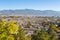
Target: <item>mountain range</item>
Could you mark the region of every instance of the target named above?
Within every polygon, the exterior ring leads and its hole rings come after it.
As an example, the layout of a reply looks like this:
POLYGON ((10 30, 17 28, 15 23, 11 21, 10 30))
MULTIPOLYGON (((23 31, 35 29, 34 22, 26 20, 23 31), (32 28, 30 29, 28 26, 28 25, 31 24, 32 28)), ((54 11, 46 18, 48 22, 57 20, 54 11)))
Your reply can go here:
POLYGON ((48 16, 60 16, 60 11, 47 10, 42 10, 44 11, 39 10, 27 9, 18 9, 14 10, 0 10, 0 14, 7 15, 12 15, 10 14, 19 15, 36 15, 39 16, 37 15, 48 16))

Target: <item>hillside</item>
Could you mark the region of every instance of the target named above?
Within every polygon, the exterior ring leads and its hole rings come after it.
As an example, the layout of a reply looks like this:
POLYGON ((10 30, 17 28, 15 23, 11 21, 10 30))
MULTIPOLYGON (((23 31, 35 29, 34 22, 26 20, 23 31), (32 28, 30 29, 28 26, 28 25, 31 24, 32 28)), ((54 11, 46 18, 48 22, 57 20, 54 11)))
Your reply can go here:
POLYGON ((49 16, 60 16, 60 12, 58 11, 49 10, 45 10, 43 11, 39 10, 27 9, 19 9, 15 10, 0 10, 0 13, 6 15, 16 14, 19 15, 36 15, 49 16))

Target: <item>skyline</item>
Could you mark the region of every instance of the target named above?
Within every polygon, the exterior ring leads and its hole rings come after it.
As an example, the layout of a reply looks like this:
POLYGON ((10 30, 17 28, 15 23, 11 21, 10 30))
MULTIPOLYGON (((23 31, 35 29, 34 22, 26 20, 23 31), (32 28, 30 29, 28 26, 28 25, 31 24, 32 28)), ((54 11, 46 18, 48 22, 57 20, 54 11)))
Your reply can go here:
POLYGON ((51 10, 60 11, 60 7, 59 3, 60 5, 60 0, 0 0, 0 10, 6 10, 13 9, 11 10, 20 9, 28 9, 41 10, 51 10))

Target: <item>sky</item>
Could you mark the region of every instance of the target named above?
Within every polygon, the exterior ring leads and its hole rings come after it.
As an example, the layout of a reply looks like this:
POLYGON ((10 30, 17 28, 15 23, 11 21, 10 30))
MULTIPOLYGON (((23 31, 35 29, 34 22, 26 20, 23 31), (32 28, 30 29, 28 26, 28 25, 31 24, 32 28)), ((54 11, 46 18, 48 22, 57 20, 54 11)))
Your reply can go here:
POLYGON ((42 10, 53 10, 60 11, 60 0, 0 0, 0 10, 4 10, 11 9, 13 10, 18 9, 29 9, 42 10))

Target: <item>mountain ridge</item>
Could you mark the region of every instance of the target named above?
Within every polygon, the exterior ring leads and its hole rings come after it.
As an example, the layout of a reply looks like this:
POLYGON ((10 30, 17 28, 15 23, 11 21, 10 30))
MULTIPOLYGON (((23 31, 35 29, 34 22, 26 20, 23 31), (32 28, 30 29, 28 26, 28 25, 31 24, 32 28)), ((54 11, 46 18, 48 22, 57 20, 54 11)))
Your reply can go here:
POLYGON ((36 16, 40 15, 45 16, 43 15, 49 16, 47 15, 52 16, 50 15, 55 16, 60 16, 60 11, 48 10, 42 10, 44 11, 40 10, 28 9, 17 9, 15 10, 0 10, 0 13, 6 15, 16 14, 19 15, 38 15, 36 16))

